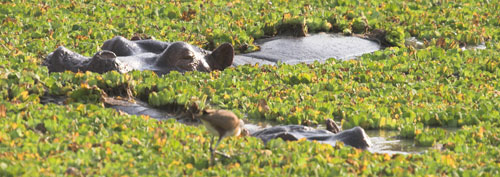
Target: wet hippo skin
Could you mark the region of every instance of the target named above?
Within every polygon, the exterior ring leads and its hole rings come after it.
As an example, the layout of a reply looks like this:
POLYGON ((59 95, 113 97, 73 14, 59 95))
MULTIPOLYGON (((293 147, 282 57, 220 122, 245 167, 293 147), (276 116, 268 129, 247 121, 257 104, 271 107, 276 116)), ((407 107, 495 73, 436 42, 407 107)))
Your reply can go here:
POLYGON ((320 130, 311 128, 306 126, 298 125, 286 125, 284 126, 278 126, 267 128, 251 133, 251 136, 257 137, 261 139, 266 143, 272 139, 279 138, 289 141, 295 141, 300 139, 305 138, 310 141, 314 140, 321 143, 329 144, 335 146, 337 141, 343 142, 346 145, 361 149, 367 149, 371 144, 369 137, 366 134, 364 130, 360 127, 356 127, 346 130, 340 132, 336 134, 330 132, 326 130, 320 130))
POLYGON ((116 70, 122 73, 128 72, 132 70, 152 70, 160 74, 164 74, 174 70, 181 72, 192 71, 203 71, 208 72, 214 70, 222 70, 230 66, 233 62, 234 54, 234 50, 231 44, 227 43, 222 44, 212 52, 197 47, 183 42, 175 42, 171 43, 154 40, 143 40, 131 41, 119 36, 104 42, 103 46, 101 47, 102 51, 97 52, 94 56, 90 57, 83 56, 64 47, 60 47, 48 55, 43 64, 47 66, 50 72, 62 72, 67 70, 75 72, 82 71, 82 72, 89 71, 100 73, 116 70))

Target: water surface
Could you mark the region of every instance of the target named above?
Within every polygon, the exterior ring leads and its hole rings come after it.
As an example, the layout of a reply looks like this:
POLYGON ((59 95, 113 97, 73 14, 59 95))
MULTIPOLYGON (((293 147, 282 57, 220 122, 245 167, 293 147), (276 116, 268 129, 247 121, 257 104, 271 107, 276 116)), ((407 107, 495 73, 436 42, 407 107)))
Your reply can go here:
POLYGON ((312 63, 315 61, 323 62, 330 58, 340 59, 343 60, 352 59, 367 53, 371 53, 382 48, 379 43, 369 40, 353 36, 346 36, 339 34, 317 33, 319 34, 311 34, 305 37, 281 36, 257 40, 256 44, 260 46, 260 50, 258 51, 235 56, 234 63, 233 65, 250 64, 260 63, 261 64, 273 64, 279 62, 290 64, 307 63, 312 63))

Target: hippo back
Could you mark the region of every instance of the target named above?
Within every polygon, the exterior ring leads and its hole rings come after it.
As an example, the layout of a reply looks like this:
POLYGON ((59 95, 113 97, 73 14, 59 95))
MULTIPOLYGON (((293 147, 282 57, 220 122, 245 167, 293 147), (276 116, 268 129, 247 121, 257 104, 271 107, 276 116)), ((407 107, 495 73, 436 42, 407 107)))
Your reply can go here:
POLYGON ((335 146, 338 141, 342 142, 347 145, 352 146, 356 148, 363 149, 367 149, 371 144, 369 137, 366 134, 364 130, 360 127, 354 127, 354 128, 342 131, 336 134, 330 132, 326 130, 322 130, 314 129, 310 127, 299 125, 287 125, 283 126, 278 126, 267 128, 251 133, 251 136, 257 137, 262 139, 266 143, 273 139, 280 138, 287 141, 295 141, 304 138, 311 141, 316 141, 322 143, 329 144, 335 146))

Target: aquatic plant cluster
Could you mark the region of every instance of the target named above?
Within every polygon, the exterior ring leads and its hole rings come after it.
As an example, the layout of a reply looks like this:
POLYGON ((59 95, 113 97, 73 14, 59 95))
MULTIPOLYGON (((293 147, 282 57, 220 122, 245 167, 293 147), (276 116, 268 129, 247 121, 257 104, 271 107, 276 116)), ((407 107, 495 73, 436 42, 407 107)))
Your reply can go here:
POLYGON ((494 176, 500 174, 500 124, 500 68, 500 4, 497 0, 487 1, 442 1, 430 0, 408 1, 332 1, 299 2, 285 1, 216 1, 206 2, 175 2, 129 1, 120 2, 96 1, 5 1, 0 3, 0 133, 0 176, 39 175, 161 175, 177 176, 182 175, 262 175, 266 176, 279 175, 389 175, 402 176, 413 175, 494 176), (393 46, 355 60, 342 61, 331 59, 324 63, 268 66, 241 66, 211 73, 190 72, 183 74, 175 72, 160 77, 149 71, 124 74, 110 72, 102 74, 90 73, 49 73, 46 67, 39 65, 47 54, 62 45, 89 56, 99 50, 99 44, 117 35, 129 37, 135 35, 152 36, 163 41, 185 41, 211 50, 222 42, 231 42, 239 52, 253 51, 259 48, 252 44, 254 39, 290 32, 284 29, 291 27, 298 29, 291 31, 294 35, 310 32, 340 32, 347 34, 369 35, 378 30, 385 31, 384 39, 393 46), (129 94, 158 107, 180 105, 186 109, 195 102, 201 107, 213 107, 233 110, 239 116, 254 120, 270 120, 283 124, 322 123, 325 118, 332 118, 341 122, 344 129, 355 126, 361 126, 366 129, 384 129, 399 130, 401 137, 415 140, 416 145, 436 147, 421 154, 401 155, 376 154, 340 145, 335 147, 306 141, 288 142, 273 140, 265 145, 257 138, 231 139, 218 148, 234 156, 228 159, 221 157, 215 166, 209 166, 208 138, 204 127, 189 126, 170 121, 158 121, 148 117, 127 115, 105 107, 102 101, 103 96, 125 96, 129 94), (427 47, 419 50, 404 45, 404 40, 411 36, 423 41, 427 47), (460 46, 484 43, 487 48, 483 50, 460 50, 460 46), (62 105, 45 102, 48 95, 66 97, 62 105), (458 127, 457 132, 445 132, 444 127, 458 127))

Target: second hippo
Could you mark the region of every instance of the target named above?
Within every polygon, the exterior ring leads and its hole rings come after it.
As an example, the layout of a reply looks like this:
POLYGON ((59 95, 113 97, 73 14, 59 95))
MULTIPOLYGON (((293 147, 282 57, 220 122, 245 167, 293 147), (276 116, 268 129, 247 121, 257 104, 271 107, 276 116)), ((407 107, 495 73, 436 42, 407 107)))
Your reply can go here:
POLYGON ((355 127, 350 129, 341 131, 337 133, 333 133, 329 131, 325 130, 320 130, 305 126, 301 125, 284 125, 280 126, 276 126, 259 130, 255 132, 251 132, 251 136, 257 137, 261 139, 266 143, 273 139, 280 138, 287 141, 295 141, 304 138, 310 141, 316 141, 322 143, 329 144, 335 146, 338 141, 342 142, 347 145, 357 148, 362 149, 366 149, 371 146, 370 138, 366 134, 363 128, 359 127, 355 127))

